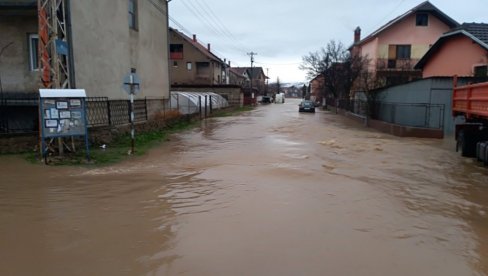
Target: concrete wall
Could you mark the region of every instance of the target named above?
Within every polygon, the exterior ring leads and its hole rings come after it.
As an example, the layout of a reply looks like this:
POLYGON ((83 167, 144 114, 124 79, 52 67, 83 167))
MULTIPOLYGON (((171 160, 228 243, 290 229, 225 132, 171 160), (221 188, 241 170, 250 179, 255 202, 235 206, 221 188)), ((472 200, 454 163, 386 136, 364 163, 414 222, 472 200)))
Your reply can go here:
POLYGON ((152 1, 159 7, 157 8, 149 1, 138 0, 138 19, 137 30, 130 29, 128 21, 128 1, 94 0, 85 0, 83 1, 71 1, 72 7, 73 42, 75 66, 76 87, 86 89, 87 96, 105 96, 111 99, 127 99, 128 95, 122 88, 123 79, 125 75, 129 73, 131 68, 135 68, 142 81, 138 98, 169 99, 169 80, 167 30, 166 1, 158 0, 152 1))
POLYGON ((3 92, 36 92, 39 84, 39 76, 38 71, 30 71, 29 60, 29 44, 28 42, 29 34, 37 34, 38 30, 37 25, 37 16, 33 10, 34 15, 0 15, 0 50, 12 42, 14 42, 5 49, 0 57, 0 78, 3 92))
POLYGON ((488 65, 488 50, 484 49, 478 44, 473 42, 472 40, 465 36, 456 36, 458 37, 447 38, 447 40, 437 52, 433 54, 423 69, 423 77, 442 76, 452 76, 456 75, 461 76, 474 76, 474 66, 479 65, 488 65))

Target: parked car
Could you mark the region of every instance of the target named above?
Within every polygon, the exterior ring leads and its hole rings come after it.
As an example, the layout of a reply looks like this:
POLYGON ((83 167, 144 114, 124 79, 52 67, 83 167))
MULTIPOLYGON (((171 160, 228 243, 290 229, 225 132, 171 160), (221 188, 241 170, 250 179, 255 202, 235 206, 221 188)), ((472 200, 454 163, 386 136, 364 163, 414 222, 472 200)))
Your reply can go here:
POLYGON ((266 104, 270 103, 272 102, 272 98, 268 96, 263 96, 261 102, 261 103, 266 104))
POLYGON ((315 113, 315 104, 311 101, 307 100, 303 100, 299 105, 299 112, 310 112, 315 113))

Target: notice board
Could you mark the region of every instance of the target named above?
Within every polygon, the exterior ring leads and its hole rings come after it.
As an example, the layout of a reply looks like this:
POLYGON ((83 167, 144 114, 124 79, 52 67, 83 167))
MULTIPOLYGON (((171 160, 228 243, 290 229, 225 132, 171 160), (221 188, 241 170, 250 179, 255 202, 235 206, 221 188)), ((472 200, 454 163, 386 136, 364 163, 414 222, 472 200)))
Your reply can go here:
POLYGON ((41 123, 41 133, 43 149, 42 149, 45 153, 45 139, 64 137, 84 136, 88 154, 88 138, 87 127, 86 104, 86 93, 84 89, 40 89, 40 101, 39 108, 41 123))
POLYGON ((43 137, 48 138, 74 136, 83 136, 87 134, 86 115, 86 105, 85 101, 86 95, 84 89, 41 89, 40 97, 40 108, 42 121, 43 137))

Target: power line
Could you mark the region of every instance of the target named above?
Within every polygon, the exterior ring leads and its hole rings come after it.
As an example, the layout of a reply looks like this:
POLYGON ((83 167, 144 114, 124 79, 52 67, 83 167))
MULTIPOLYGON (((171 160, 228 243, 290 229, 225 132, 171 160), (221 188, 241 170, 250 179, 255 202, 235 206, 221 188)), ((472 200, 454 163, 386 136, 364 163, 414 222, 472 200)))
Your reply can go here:
POLYGON ((273 65, 277 66, 284 65, 282 66, 291 65, 300 65, 301 63, 302 62, 292 63, 276 63, 260 62, 256 62, 257 64, 268 65, 273 65))
POLYGON ((192 2, 183 0, 179 2, 181 2, 195 17, 197 19, 221 40, 225 41, 229 44, 229 48, 231 48, 237 51, 244 52, 246 51, 242 45, 236 45, 241 44, 226 28, 223 23, 218 24, 219 18, 210 14, 215 14, 208 6, 208 4, 206 9, 201 3, 197 2, 198 7, 192 2), (220 24, 224 27, 219 27, 220 24))
POLYGON ((196 3, 201 6, 203 10, 215 23, 216 21, 216 25, 220 27, 220 28, 227 37, 236 42, 240 45, 238 46, 243 46, 241 43, 232 33, 226 26, 213 11, 211 8, 205 1, 201 2, 199 0, 195 0, 196 3))
MULTIPOLYGON (((167 13, 165 9, 156 3, 155 4, 154 0, 149 0, 153 7, 162 14, 164 15, 168 15, 168 19, 176 26, 178 27, 178 29, 188 36, 189 36, 193 33, 189 30, 179 22, 167 13)), ((220 56, 226 56, 221 52, 215 49, 219 47, 213 47, 212 51, 220 56)), ((231 45, 231 49, 232 48, 240 52, 244 52, 246 51, 241 48, 234 46, 236 45, 231 45)), ((213 13, 213 11, 207 6, 207 10, 208 8, 209 13, 213 13)), ((240 66, 238 62, 233 61, 235 65, 240 66)), ((214 32, 219 33, 216 29, 214 27, 214 32)), ((232 35, 227 29, 226 33, 227 31, 232 37, 232 35)), ((170 2, 172 0, 166 0, 166 2, 170 2)), ((198 17, 195 13, 193 10, 194 15, 198 17)), ((205 19, 204 19, 203 20, 207 22, 209 21, 205 19)), ((185 5, 186 6, 192 11, 188 6, 189 5, 185 5)), ((216 17, 215 16, 216 20, 220 20, 216 17)), ((184 1, 180 1, 183 3, 184 4, 184 1)), ((202 16, 200 12, 200 16, 202 16)), ((221 30, 220 34, 222 34, 221 30)), ((194 4, 193 7, 195 8, 194 4)))
POLYGON ((382 24, 383 26, 383 22, 393 14, 405 1, 406 0, 400 0, 396 6, 388 13, 381 19, 382 20, 378 22, 375 26, 381 27, 382 24))

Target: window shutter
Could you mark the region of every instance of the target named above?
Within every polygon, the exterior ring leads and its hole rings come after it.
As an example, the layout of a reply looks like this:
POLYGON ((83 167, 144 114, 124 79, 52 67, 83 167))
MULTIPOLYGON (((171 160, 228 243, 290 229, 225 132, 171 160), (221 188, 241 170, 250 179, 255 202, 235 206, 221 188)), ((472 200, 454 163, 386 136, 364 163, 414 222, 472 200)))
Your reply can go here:
POLYGON ((388 55, 388 59, 392 60, 397 58, 396 55, 397 50, 397 46, 395 45, 389 45, 388 55))

